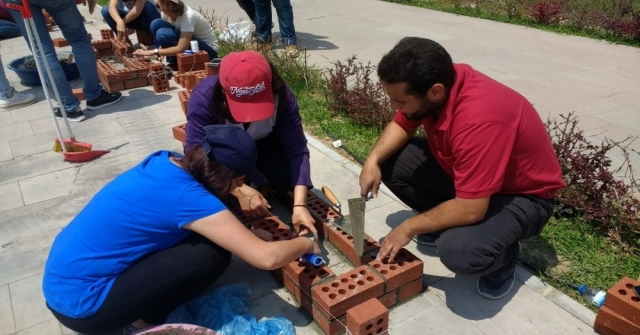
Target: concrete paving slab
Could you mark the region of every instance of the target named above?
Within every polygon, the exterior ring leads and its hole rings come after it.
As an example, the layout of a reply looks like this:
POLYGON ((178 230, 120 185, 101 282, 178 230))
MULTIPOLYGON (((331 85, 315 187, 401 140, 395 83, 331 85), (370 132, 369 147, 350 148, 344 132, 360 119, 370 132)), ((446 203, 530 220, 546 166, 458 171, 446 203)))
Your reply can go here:
POLYGON ((6 183, 33 177, 44 174, 65 169, 69 167, 69 163, 65 162, 61 154, 52 152, 47 152, 40 154, 31 156, 16 160, 7 161, 0 163, 0 184, 6 183))
POLYGON ((603 100, 619 105, 629 107, 640 106, 640 95, 636 94, 626 91, 625 91, 609 97, 603 100))
POLYGON ((574 77, 620 89, 626 92, 636 92, 640 91, 640 82, 635 78, 624 77, 605 71, 600 71, 592 69, 578 68, 579 69, 573 68, 562 72, 562 74, 574 77))
POLYGON ((9 141, 14 158, 19 158, 44 153, 53 151, 54 141, 57 137, 56 131, 50 131, 15 140, 9 141))
POLYGON ((142 111, 125 116, 118 117, 118 122, 127 133, 132 133, 152 127, 156 127, 184 122, 185 121, 185 117, 181 110, 174 108, 167 109, 163 108, 157 108, 156 110, 142 111))
POLYGON ((566 113, 573 111, 591 115, 597 115, 611 111, 619 107, 618 105, 581 94, 577 93, 570 89, 563 89, 555 87, 544 86, 528 94, 527 97, 537 98, 545 102, 552 104, 556 109, 566 113))
POLYGON ((567 76, 536 67, 531 67, 520 71, 513 69, 516 71, 509 71, 509 73, 515 73, 520 76, 529 80, 558 88, 564 89, 571 88, 571 91, 580 94, 601 99, 613 96, 622 92, 621 89, 615 88, 600 84, 593 83, 582 79, 567 76))
POLYGON ((566 314, 559 306, 545 304, 546 299, 517 280, 510 294, 499 300, 490 300, 480 296, 476 291, 477 277, 469 277, 456 275, 437 282, 430 287, 433 292, 446 302, 448 308, 454 313, 468 320, 484 333, 489 334, 512 334, 516 333, 527 334, 593 334, 593 329, 574 317, 566 314))
POLYGON ((47 117, 51 118, 48 104, 44 100, 40 100, 33 104, 19 109, 11 110, 9 113, 14 121, 16 123, 30 120, 35 119, 47 117))
POLYGON ((13 124, 13 120, 11 116, 10 112, 6 111, 0 111, 0 127, 4 126, 8 126, 12 124, 13 124))
POLYGON ((30 204, 63 196, 70 194, 73 184, 77 178, 79 169, 76 167, 70 167, 70 168, 57 171, 22 180, 20 182, 19 181, 25 204, 30 204))
MULTIPOLYGON (((0 142, 0 162, 8 161, 9 160, 13 159, 10 143, 5 141, 4 142, 0 142)), ((0 179, 0 183, 2 182, 0 179)))
POLYGON ((602 118, 609 121, 626 120, 628 126, 637 130, 640 130, 640 106, 636 106, 635 108, 629 107, 621 107, 599 115, 602 118))
MULTIPOLYGON (((41 273, 53 240, 62 229, 57 229, 38 235, 18 238, 4 245, 0 252, 0 263, 3 269, 14 269, 11 271, 3 271, 0 275, 0 284, 12 283, 35 274, 41 273)), ((23 329, 21 328, 17 326, 18 329, 23 329)))
POLYGON ((0 142, 3 142, 30 136, 34 134, 30 125, 29 122, 21 122, 15 123, 10 124, 0 127, 0 142))
POLYGON ((29 277, 10 283, 9 286, 15 323, 15 327, 17 331, 23 330, 53 319, 53 316, 46 306, 42 290, 42 272, 29 277))
POLYGON ((11 334, 15 332, 15 327, 13 319, 13 313, 11 305, 11 301, 9 289, 9 284, 0 285, 0 334, 3 335, 11 334))
POLYGON ((15 335, 39 335, 43 334, 52 335, 61 335, 62 333, 58 320, 52 319, 47 321, 15 333, 15 335))
POLYGON ((19 183, 17 182, 14 182, 0 185, 0 212, 3 212, 15 208, 19 207, 24 205, 24 203, 19 183))

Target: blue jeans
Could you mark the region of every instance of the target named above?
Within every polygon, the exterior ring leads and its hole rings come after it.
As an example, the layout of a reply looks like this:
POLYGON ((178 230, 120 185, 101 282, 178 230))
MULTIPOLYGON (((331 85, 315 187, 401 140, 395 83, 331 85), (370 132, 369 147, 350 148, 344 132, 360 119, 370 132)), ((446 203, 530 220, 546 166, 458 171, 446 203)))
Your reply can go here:
POLYGON ((13 91, 13 88, 7 78, 5 73, 4 66, 3 66, 1 58, 0 59, 0 99, 4 99, 7 98, 7 93, 13 91))
MULTIPOLYGON (((158 44, 163 48, 167 48, 177 46, 180 36, 180 31, 176 30, 170 23, 162 19, 155 19, 150 25, 152 33, 155 36, 156 44, 158 44)), ((201 51, 206 51, 209 55, 210 59, 217 58, 218 56, 217 52, 210 46, 204 42, 196 38, 192 37, 192 40, 198 41, 198 46, 201 51)), ((177 61, 175 56, 167 57, 167 62, 175 64, 177 61)))
MULTIPOLYGON (((160 13, 154 5, 150 1, 145 1, 145 5, 141 14, 130 22, 126 24, 126 28, 134 30, 149 31, 150 29, 151 22, 155 20, 160 18, 160 13)), ((115 33, 116 31, 116 22, 111 16, 109 12, 109 6, 107 5, 102 8, 101 14, 106 22, 115 33)), ((118 12, 121 18, 123 18, 129 13, 122 9, 118 8, 118 12)))
POLYGON ((16 23, 9 21, 0 19, 0 39, 12 38, 16 37, 21 36, 22 33, 21 33, 20 29, 16 23))
MULTIPOLYGON (((97 99, 103 90, 98 78, 95 56, 81 16, 74 0, 30 0, 29 4, 32 12, 37 31, 43 46, 45 58, 51 70, 59 94, 62 101, 58 103, 66 110, 71 111, 80 105, 80 102, 73 93, 59 62, 56 51, 48 31, 42 11, 43 8, 51 15, 60 29, 64 37, 72 47, 72 51, 84 84, 83 92, 87 101, 97 99)), ((28 39, 23 20, 19 12, 14 10, 8 10, 20 28, 24 37, 28 39)), ((45 80, 50 87, 48 75, 44 74, 45 80)), ((39 60, 44 71, 44 64, 39 60)), ((34 47, 30 46, 33 52, 34 47)))
MULTIPOLYGON (((293 12, 290 0, 272 0, 277 14, 282 43, 286 46, 296 44, 296 34, 295 32, 293 12)), ((256 15, 255 22, 258 42, 271 42, 271 25, 272 19, 271 4, 270 0, 255 0, 256 15)))
POLYGON ((253 0, 236 0, 241 9, 243 9, 247 15, 250 20, 250 21, 255 23, 256 8, 253 0))

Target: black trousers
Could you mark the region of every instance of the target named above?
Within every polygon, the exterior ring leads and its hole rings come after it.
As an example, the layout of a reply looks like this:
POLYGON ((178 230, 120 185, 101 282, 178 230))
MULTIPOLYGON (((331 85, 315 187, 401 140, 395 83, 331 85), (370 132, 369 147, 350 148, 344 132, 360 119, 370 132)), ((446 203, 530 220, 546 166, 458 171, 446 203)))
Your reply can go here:
POLYGON ((66 317, 52 310, 55 317, 66 327, 77 332, 88 334, 101 334, 120 329, 139 319, 154 324, 161 324, 174 309, 204 292, 219 278, 229 265, 231 256, 229 252, 198 234, 192 233, 176 245, 148 256, 134 264, 116 279, 107 296, 97 313, 89 317, 80 319, 66 317))
POLYGON ((271 132, 268 136, 255 142, 258 155, 256 165, 257 169, 265 176, 268 181, 270 187, 275 191, 280 193, 289 191, 293 189, 291 181, 291 171, 288 158, 285 150, 275 132, 271 132))
MULTIPOLYGON (((445 230, 436 243, 438 253, 444 265, 454 273, 479 276, 495 273, 505 270, 517 255, 518 241, 539 235, 553 213, 553 201, 529 195, 495 194, 491 197, 488 210, 484 218, 475 224, 445 230)), ((381 165, 382 182, 400 199, 417 212, 423 212, 455 197, 454 183, 451 177, 440 167, 429 148, 426 138, 411 138, 408 144, 381 165)))
POLYGON ((255 5, 253 1, 254 0, 237 0, 238 5, 244 10, 250 20, 255 23, 255 5))

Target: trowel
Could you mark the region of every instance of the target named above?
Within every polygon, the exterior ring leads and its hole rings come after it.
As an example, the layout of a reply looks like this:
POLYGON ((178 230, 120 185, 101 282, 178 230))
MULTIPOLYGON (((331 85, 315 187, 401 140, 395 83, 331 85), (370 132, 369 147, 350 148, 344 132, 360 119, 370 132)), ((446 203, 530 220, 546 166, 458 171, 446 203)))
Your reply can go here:
POLYGON ((349 213, 348 215, 343 215, 341 211, 342 206, 338 199, 328 187, 324 186, 321 189, 323 193, 335 208, 338 213, 338 217, 333 220, 333 223, 349 234, 353 238, 354 244, 354 249, 357 256, 361 257, 363 253, 364 243, 364 225, 365 217, 366 201, 372 198, 371 193, 367 194, 367 196, 350 199, 348 199, 349 213))

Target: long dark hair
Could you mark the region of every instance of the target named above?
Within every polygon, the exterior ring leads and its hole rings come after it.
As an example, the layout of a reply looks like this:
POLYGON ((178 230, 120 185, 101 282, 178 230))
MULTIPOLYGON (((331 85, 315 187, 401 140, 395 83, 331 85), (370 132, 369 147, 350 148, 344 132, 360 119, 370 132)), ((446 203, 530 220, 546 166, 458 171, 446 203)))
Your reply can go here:
MULTIPOLYGON (((234 123, 238 123, 232 116, 227 104, 226 98, 224 94, 219 79, 213 87, 212 97, 210 100, 209 110, 223 123, 227 121, 234 123)), ((279 102, 286 98, 286 86, 284 81, 280 76, 274 65, 268 61, 272 74, 272 90, 274 95, 277 95, 279 102)))
POLYGON ((204 150, 199 146, 197 146, 189 150, 181 161, 183 168, 207 190, 218 197, 223 197, 229 194, 230 191, 235 188, 234 179, 244 175, 236 172, 216 161, 211 159, 206 155, 204 150))

